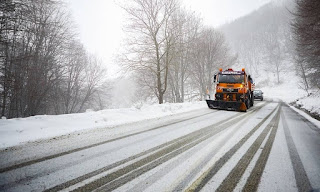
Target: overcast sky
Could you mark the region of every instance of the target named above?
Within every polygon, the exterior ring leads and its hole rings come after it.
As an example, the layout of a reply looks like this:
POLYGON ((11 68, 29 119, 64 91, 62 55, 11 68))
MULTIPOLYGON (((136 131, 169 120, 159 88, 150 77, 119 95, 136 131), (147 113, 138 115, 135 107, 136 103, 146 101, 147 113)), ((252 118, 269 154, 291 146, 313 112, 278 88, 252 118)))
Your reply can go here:
MULTIPOLYGON (((114 0, 65 0, 71 11, 74 20, 77 26, 81 40, 89 52, 95 54, 102 59, 104 63, 109 69, 109 73, 112 77, 118 69, 113 62, 113 56, 119 49, 123 35, 122 31, 123 17, 123 12, 116 4, 114 0)), ((181 3, 188 9, 193 10, 201 15, 205 25, 217 27, 249 13, 272 0, 181 0, 181 3)))

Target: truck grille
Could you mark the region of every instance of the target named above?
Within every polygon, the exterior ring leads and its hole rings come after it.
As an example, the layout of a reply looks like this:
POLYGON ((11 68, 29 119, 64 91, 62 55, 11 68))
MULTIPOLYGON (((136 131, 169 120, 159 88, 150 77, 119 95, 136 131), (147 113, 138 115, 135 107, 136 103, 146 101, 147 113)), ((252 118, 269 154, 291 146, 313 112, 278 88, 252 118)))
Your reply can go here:
POLYGON ((224 87, 223 92, 238 92, 238 89, 229 88, 225 88, 224 87))

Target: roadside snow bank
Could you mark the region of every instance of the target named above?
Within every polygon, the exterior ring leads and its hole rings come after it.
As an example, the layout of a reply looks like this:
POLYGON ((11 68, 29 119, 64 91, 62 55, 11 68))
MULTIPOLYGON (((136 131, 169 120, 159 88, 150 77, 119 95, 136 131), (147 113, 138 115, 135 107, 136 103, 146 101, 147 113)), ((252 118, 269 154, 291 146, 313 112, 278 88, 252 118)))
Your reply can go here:
POLYGON ((309 114, 310 115, 319 120, 320 120, 320 93, 314 93, 309 96, 298 99, 293 103, 292 104, 296 107, 303 110, 308 112, 309 114))
POLYGON ((256 89, 261 89, 264 93, 264 97, 275 100, 278 99, 292 106, 292 105, 303 111, 307 113, 314 118, 320 120, 320 94, 318 90, 310 90, 314 93, 308 97, 306 92, 300 88, 300 84, 299 80, 294 73, 288 73, 282 78, 282 84, 278 85, 274 83, 270 83, 266 85, 262 83, 261 84, 257 83, 256 89))
POLYGON ((174 114, 186 112, 207 107, 206 103, 204 102, 182 103, 176 104, 168 103, 160 105, 159 104, 149 105, 142 105, 130 108, 114 109, 110 109, 98 111, 90 111, 85 113, 58 115, 40 115, 26 118, 4 119, 0 119, 0 148, 5 148, 23 143, 24 142, 32 141, 40 139, 49 138, 67 134, 78 131, 87 129, 91 129, 109 127, 150 119, 162 117, 174 114))
POLYGON ((311 117, 309 114, 301 110, 300 110, 293 106, 290 106, 291 108, 307 119, 315 125, 320 129, 320 121, 311 117))

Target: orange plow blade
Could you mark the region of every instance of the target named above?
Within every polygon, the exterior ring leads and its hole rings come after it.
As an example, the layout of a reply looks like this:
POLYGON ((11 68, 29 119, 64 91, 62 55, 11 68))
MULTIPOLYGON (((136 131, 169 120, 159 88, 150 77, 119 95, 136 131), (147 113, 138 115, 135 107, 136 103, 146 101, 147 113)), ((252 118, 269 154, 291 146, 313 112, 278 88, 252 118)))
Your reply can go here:
POLYGON ((228 101, 210 100, 206 100, 207 104, 210 109, 221 109, 230 110, 241 111, 246 112, 247 108, 244 102, 238 101, 228 101))

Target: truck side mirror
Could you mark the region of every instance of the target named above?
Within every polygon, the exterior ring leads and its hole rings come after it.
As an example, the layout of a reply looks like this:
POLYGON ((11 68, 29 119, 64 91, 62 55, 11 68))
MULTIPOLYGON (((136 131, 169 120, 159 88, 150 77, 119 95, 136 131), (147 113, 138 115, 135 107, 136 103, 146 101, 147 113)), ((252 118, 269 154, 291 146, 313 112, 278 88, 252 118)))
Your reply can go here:
POLYGON ((216 82, 216 73, 214 76, 214 82, 216 82))

